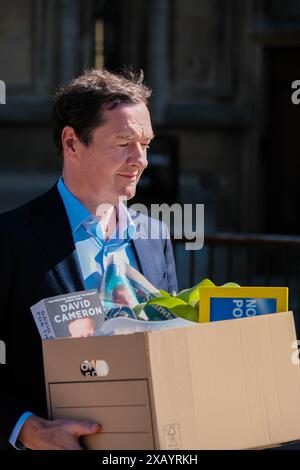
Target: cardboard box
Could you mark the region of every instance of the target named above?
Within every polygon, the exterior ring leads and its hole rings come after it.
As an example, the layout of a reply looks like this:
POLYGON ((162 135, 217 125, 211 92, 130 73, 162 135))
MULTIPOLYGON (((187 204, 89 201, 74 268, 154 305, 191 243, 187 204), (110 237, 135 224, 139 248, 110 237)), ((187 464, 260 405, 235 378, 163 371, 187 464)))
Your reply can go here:
POLYGON ((100 434, 85 438, 85 446, 91 449, 246 449, 266 447, 300 439, 300 367, 292 363, 292 344, 296 337, 292 312, 202 324, 194 326, 115 336, 49 340, 43 341, 45 373, 50 418, 86 418, 101 423, 103 428, 100 434), (82 363, 94 359, 99 361, 98 376, 84 376, 81 370, 82 363))

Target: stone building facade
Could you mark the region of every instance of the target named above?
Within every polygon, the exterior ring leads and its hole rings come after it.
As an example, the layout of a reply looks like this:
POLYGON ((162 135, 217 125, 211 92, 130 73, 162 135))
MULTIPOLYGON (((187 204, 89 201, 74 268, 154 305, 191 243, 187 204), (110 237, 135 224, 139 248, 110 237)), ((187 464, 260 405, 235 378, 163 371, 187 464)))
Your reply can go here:
POLYGON ((206 203, 206 228, 211 231, 244 231, 298 233, 298 223, 295 219, 296 202, 299 195, 297 155, 297 122, 300 109, 291 103, 291 82, 300 78, 300 1, 259 0, 121 0, 0 0, 0 79, 6 83, 6 104, 0 105, 0 211, 14 206, 49 187, 59 173, 61 164, 50 142, 49 111, 53 89, 80 73, 86 67, 103 65, 114 70, 126 63, 144 69, 147 83, 154 89, 151 107, 156 135, 174 138, 178 147, 178 202, 206 203))

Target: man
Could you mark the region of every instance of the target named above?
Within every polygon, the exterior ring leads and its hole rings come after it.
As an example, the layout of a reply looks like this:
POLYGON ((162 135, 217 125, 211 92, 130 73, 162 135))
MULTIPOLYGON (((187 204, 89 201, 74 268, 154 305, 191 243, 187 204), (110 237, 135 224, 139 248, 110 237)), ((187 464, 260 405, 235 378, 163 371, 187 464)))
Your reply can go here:
POLYGON ((80 318, 73 320, 72 321, 68 323, 68 330, 69 336, 75 338, 93 336, 95 333, 96 328, 95 325, 94 321, 91 317, 88 317, 84 318, 80 318))
POLYGON ((0 216, 0 290, 1 340, 6 341, 7 365, 1 365, 0 436, 1 447, 6 448, 12 445, 18 448, 43 449, 80 449, 79 436, 100 432, 100 425, 96 423, 61 420, 47 421, 41 342, 29 308, 43 298, 98 287, 110 256, 114 256, 118 263, 126 262, 137 269, 156 287, 172 292, 178 290, 172 249, 164 224, 134 213, 130 215, 122 201, 133 198, 139 178, 147 165, 147 149, 153 135, 147 103, 151 91, 142 83, 142 76, 112 74, 107 71, 91 70, 59 90, 54 99, 53 116, 54 141, 63 159, 63 172, 59 182, 46 194, 17 209, 0 216), (160 237, 149 238, 149 222, 160 237))
POLYGON ((113 303, 125 306, 126 305, 131 307, 132 301, 130 293, 127 288, 124 284, 117 284, 114 288, 112 294, 112 299, 113 303))

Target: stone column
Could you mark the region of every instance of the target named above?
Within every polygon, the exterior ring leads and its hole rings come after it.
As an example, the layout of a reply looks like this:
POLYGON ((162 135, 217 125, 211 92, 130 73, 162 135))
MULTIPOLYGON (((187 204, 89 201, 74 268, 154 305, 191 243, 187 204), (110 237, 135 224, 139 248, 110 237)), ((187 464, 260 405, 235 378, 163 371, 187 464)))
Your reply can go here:
POLYGON ((59 45, 60 51, 59 74, 59 80, 61 84, 68 82, 71 79, 78 73, 78 57, 80 56, 78 48, 79 46, 78 42, 79 28, 79 11, 78 0, 61 0, 60 5, 60 41, 59 45))
POLYGON ((153 89, 153 96, 151 101, 153 117, 156 123, 162 122, 165 108, 168 101, 170 90, 170 79, 169 75, 170 71, 169 60, 170 53, 169 42, 169 23, 170 9, 169 0, 152 0, 149 9, 149 31, 148 42, 149 46, 148 53, 148 69, 147 80, 153 89))

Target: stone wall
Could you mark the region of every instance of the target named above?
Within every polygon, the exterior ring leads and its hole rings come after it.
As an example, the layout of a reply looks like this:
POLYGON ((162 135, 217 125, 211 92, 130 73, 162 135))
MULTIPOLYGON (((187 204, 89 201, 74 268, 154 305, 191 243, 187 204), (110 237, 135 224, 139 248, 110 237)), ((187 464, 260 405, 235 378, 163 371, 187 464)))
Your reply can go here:
POLYGON ((49 124, 50 97, 55 88, 94 63, 94 25, 97 18, 103 20, 105 36, 104 45, 104 63, 114 68, 125 63, 145 70, 146 80, 154 90, 151 107, 156 134, 176 136, 179 142, 180 190, 178 197, 181 202, 204 202, 207 206, 208 230, 261 231, 264 214, 263 198, 265 182, 263 174, 261 142, 265 116, 267 112, 264 100, 264 52, 266 47, 287 44, 296 47, 300 45, 300 6, 298 1, 211 0, 38 0, 2 0, 0 7, 0 80, 5 80, 7 87, 7 104, 0 106, 0 138, 1 146, 0 171, 2 176, 0 180, 1 208, 16 205, 13 197, 1 189, 6 174, 16 174, 16 179, 11 180, 11 195, 16 190, 18 200, 22 199, 18 186, 19 179, 31 181, 39 175, 45 183, 60 172, 61 164, 54 152, 49 124), (293 18, 293 33, 286 26, 293 18))

